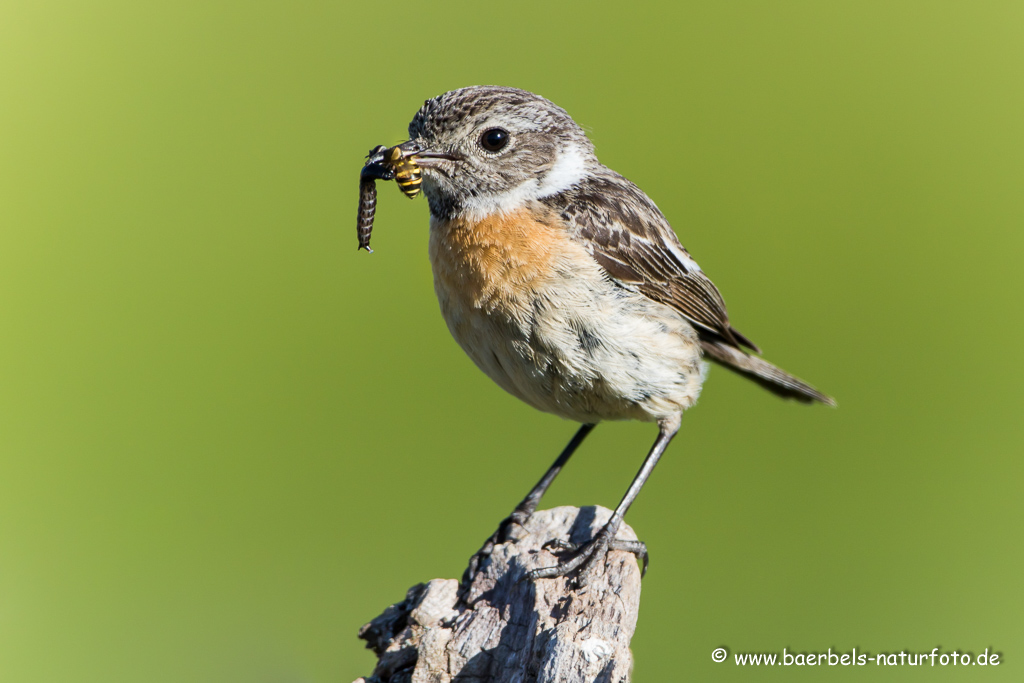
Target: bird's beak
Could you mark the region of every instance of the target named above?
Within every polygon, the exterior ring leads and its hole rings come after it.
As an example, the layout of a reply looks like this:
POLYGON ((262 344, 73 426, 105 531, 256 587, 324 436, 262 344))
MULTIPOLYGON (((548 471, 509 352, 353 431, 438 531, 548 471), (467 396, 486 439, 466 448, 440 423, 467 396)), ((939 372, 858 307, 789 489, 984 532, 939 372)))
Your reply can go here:
POLYGON ((432 160, 460 161, 462 157, 439 151, 430 149, 425 146, 419 141, 414 139, 401 144, 397 147, 402 151, 403 157, 409 157, 414 156, 418 165, 429 168, 433 165, 432 160))

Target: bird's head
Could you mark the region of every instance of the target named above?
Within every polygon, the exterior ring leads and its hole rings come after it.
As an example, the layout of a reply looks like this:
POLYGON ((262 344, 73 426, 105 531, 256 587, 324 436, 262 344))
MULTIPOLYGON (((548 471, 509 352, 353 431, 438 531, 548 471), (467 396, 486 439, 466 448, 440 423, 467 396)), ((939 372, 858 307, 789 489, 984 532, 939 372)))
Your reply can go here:
POLYGON ((493 86, 474 86, 451 91, 426 101, 409 124, 410 140, 400 146, 406 154, 414 154, 423 174, 423 188, 435 217, 448 218, 463 215, 483 216, 515 210, 534 200, 563 191, 583 180, 598 163, 593 146, 581 127, 560 107, 533 93, 513 88, 493 86))

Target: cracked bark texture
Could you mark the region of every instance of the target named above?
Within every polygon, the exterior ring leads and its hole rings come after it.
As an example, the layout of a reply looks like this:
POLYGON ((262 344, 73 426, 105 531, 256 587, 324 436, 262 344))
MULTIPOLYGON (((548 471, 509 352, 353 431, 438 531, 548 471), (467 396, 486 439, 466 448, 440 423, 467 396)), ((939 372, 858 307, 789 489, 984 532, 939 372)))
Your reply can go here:
MULTIPOLYGON (((387 608, 381 615, 360 629, 359 635, 379 657, 373 674, 355 683, 626 683, 630 678, 632 659, 629 644, 636 626, 640 597, 640 572, 634 555, 614 550, 590 576, 586 586, 580 588, 572 578, 521 580, 529 570, 553 565, 560 559, 543 545, 554 538, 581 544, 591 539, 612 514, 603 507, 562 507, 535 513, 524 527, 513 526, 508 542, 495 546, 491 555, 462 597, 456 579, 436 579, 410 588, 404 600, 387 608)), ((617 538, 636 540, 633 530, 623 523, 617 538)))

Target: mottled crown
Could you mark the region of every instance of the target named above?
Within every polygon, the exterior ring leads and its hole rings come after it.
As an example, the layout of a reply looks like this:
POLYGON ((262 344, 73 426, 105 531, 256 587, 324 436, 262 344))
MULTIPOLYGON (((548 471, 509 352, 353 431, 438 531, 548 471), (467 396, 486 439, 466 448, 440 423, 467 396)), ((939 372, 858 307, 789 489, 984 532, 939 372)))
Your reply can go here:
POLYGON ((593 146, 580 126, 561 108, 541 96, 519 89, 496 86, 473 86, 447 92, 425 102, 409 124, 410 137, 429 150, 450 155, 458 160, 424 165, 424 189, 435 215, 449 216, 466 211, 482 214, 515 209, 530 201, 568 188, 586 175, 588 168, 598 165, 593 146), (508 145, 499 151, 487 150, 481 143, 482 135, 496 128, 508 133, 508 145))
POLYGON ((411 138, 423 137, 442 138, 456 134, 489 117, 500 117, 518 121, 537 131, 560 137, 587 140, 584 132, 573 120, 565 110, 539 95, 515 88, 499 86, 472 86, 447 92, 424 102, 409 125, 409 134, 411 138))

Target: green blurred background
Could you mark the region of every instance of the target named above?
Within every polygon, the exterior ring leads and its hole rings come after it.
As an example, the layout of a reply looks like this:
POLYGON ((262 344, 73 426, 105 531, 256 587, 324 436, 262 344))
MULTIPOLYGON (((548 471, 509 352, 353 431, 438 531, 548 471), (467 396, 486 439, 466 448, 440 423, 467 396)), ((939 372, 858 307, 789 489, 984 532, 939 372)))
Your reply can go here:
MULTIPOLYGON (((574 431, 574 425, 533 411, 495 388, 456 347, 438 313, 426 254, 427 206, 382 186, 373 255, 355 251, 356 175, 370 145, 402 141, 406 124, 424 99, 455 87, 492 82, 531 89, 564 106, 591 134, 602 160, 647 190, 722 290, 736 324, 778 363, 837 396, 839 410, 788 404, 716 368, 700 402, 627 519, 654 553, 635 640, 635 680, 876 680, 873 668, 744 669, 710 661, 713 647, 744 651, 996 649, 1005 663, 986 670, 900 668, 883 675, 900 680, 1021 680, 1024 598, 1021 317, 1024 202, 1024 3, 1006 2, 535 3, 494 6, 477 3, 8 2, 0 3, 0 680, 13 682, 348 681, 373 669, 355 631, 418 580, 460 576, 466 559, 539 476, 574 431)), ((650 424, 609 424, 598 429, 551 491, 545 505, 616 504, 655 435, 650 424)))

